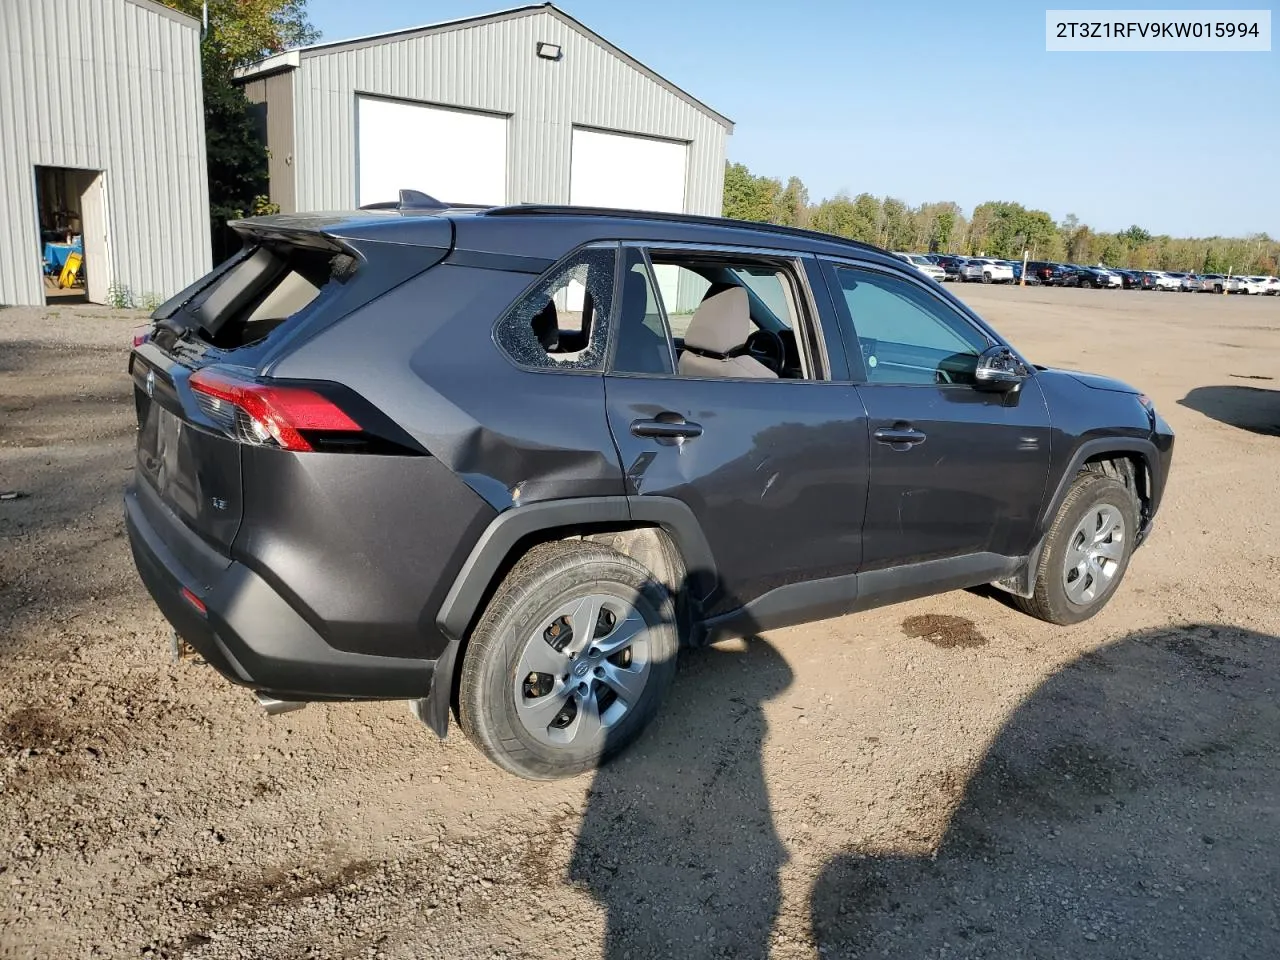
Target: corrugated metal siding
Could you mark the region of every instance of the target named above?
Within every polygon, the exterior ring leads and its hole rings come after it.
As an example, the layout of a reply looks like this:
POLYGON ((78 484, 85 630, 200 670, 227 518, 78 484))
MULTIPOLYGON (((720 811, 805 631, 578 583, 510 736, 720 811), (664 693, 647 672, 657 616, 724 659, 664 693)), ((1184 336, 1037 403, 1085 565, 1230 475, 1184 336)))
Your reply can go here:
POLYGON ((266 127, 270 199, 281 207, 281 212, 288 213, 297 211, 295 182, 293 171, 294 135, 294 103, 293 99, 294 71, 290 70, 248 80, 243 86, 247 99, 252 103, 266 104, 266 127))
POLYGON ((207 175, 197 24, 124 0, 1 0, 0 5, 0 265, 0 304, 43 304, 34 169, 36 165, 104 170, 112 282, 126 285, 136 294, 170 295, 211 268, 207 175))
MULTIPOLYGON (((575 125, 689 141, 690 145, 685 198, 687 213, 721 214, 726 132, 720 123, 552 14, 540 13, 439 33, 330 52, 303 53, 295 82, 295 172, 299 210, 347 209, 355 204, 356 168, 355 93, 367 93, 510 114, 507 202, 568 203, 571 133, 575 125), (554 62, 538 58, 534 50, 539 40, 562 45, 564 58, 554 62)), ((429 185, 404 185, 430 191, 429 185)))

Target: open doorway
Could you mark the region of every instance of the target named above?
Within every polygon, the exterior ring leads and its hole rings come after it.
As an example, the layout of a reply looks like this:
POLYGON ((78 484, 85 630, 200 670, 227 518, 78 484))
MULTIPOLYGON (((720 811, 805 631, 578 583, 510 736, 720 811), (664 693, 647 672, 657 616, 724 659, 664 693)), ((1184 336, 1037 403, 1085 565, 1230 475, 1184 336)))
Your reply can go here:
POLYGON ((83 302, 107 303, 110 271, 104 172, 95 170, 38 166, 35 170, 40 254, 46 303, 83 302))

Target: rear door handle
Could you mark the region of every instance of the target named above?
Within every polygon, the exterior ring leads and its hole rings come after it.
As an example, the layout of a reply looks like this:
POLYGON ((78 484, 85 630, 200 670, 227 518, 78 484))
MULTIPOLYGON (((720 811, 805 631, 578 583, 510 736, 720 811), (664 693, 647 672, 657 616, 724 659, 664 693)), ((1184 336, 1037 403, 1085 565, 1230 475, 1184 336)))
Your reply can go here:
POLYGON ((695 438, 701 436, 704 428, 698 423, 686 420, 681 417, 673 417, 669 419, 661 418, 642 420, 636 420, 631 423, 630 430, 632 434, 638 437, 650 437, 662 439, 674 439, 695 438))
POLYGON ((899 426, 891 428, 880 428, 875 431, 873 436, 878 442, 890 445, 897 449, 905 449, 923 442, 927 439, 925 434, 913 428, 899 426))

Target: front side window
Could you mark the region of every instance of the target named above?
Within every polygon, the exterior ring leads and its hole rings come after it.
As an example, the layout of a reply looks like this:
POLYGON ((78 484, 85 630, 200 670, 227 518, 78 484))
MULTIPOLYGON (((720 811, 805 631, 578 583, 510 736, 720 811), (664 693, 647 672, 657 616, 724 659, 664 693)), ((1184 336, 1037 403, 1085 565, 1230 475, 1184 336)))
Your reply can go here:
POLYGON ((556 267, 530 291, 521 297, 499 323, 496 333, 497 342, 514 362, 522 366, 547 369, 601 370, 603 366, 609 316, 611 311, 616 251, 613 247, 585 249, 572 255, 556 267))
POLYGON ((672 342, 668 334, 661 303, 643 254, 637 249, 628 249, 625 254, 619 297, 619 318, 613 367, 614 372, 665 375, 674 374, 675 364, 672 342))
POLYGON ((955 311, 918 285, 890 274, 838 265, 834 270, 865 365, 867 380, 871 383, 914 384, 972 384, 979 355, 990 345, 986 337, 955 311))
POLYGON ((797 291, 793 268, 785 262, 727 252, 650 251, 648 261, 640 251, 628 250, 624 264, 613 371, 619 373, 670 375, 693 378, 760 379, 807 379, 811 377, 807 348, 797 324, 797 291))

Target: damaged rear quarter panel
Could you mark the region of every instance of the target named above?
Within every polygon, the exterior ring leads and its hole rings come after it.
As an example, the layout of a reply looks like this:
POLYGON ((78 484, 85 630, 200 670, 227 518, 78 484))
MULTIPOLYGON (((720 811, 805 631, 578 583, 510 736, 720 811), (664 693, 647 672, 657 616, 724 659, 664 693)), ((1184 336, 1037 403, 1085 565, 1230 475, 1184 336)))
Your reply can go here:
MULTIPOLYGON (((530 284, 530 275, 444 264, 432 269, 356 313, 280 362, 276 376, 333 380, 350 386, 398 423, 495 510, 545 499, 624 494, 623 479, 606 418, 602 374, 582 371, 530 371, 516 368, 492 340, 494 322, 530 284)), ((429 515, 430 491, 423 491, 424 511, 429 515)))

